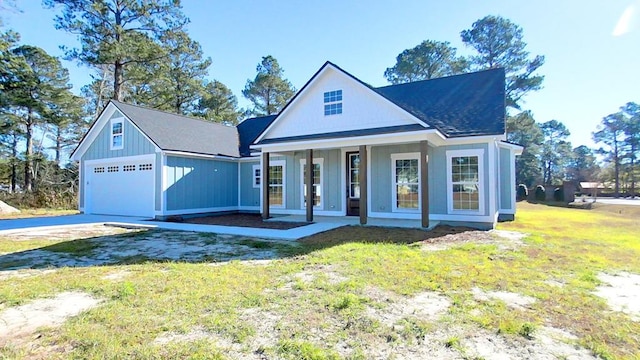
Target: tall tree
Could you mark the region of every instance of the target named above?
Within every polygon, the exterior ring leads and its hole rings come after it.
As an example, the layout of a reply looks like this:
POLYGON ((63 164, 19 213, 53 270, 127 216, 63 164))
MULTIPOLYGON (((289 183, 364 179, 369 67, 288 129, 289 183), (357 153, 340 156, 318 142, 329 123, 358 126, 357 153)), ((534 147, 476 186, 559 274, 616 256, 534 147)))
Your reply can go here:
POLYGON ((625 120, 623 112, 618 112, 607 116, 602 119, 601 123, 598 127, 597 131, 592 134, 594 142, 598 143, 602 143, 607 147, 601 147, 598 152, 606 156, 607 160, 613 163, 614 169, 614 184, 615 188, 614 193, 615 197, 619 197, 620 191, 620 179, 621 155, 622 145, 624 141, 624 122, 625 120))
POLYGON ((463 73, 467 69, 469 64, 465 58, 456 56, 456 48, 452 47, 449 42, 444 42, 429 40, 425 40, 420 44, 413 48, 405 50, 396 57, 396 63, 392 68, 387 68, 384 75, 391 84, 396 84, 429 79, 463 73))
POLYGON ((582 182, 595 181, 599 178, 600 168, 593 150, 585 145, 581 145, 572 150, 572 154, 567 167, 567 175, 568 179, 578 182, 582 182))
POLYGON ((8 160, 9 172, 9 188, 11 193, 16 192, 18 181, 19 150, 18 146, 24 135, 21 128, 19 119, 13 114, 2 109, 0 112, 0 153, 8 160))
POLYGON ((470 57, 476 69, 488 69, 500 67, 504 68, 507 76, 506 89, 507 105, 519 110, 522 97, 531 91, 539 90, 542 86, 544 76, 535 74, 538 69, 544 64, 544 56, 537 55, 533 59, 529 59, 529 53, 525 50, 526 44, 523 40, 523 31, 521 27, 502 17, 489 15, 473 23, 471 29, 461 31, 462 42, 476 50, 477 55, 470 57))
POLYGON ((54 150, 54 161, 58 166, 62 166, 62 154, 64 150, 78 143, 86 130, 88 129, 89 123, 84 111, 86 107, 83 99, 68 92, 59 92, 52 101, 56 105, 49 110, 46 120, 46 126, 49 131, 48 137, 53 143, 52 149, 54 150))
POLYGON ((544 138, 542 149, 541 158, 543 169, 543 182, 547 185, 553 185, 555 182, 563 180, 565 177, 564 170, 565 166, 570 158, 572 149, 570 144, 567 140, 570 135, 569 131, 563 123, 557 120, 550 120, 540 125, 544 138))
POLYGON ((167 56, 160 64, 157 70, 151 72, 147 82, 150 84, 147 103, 145 104, 158 109, 162 109, 185 115, 192 113, 195 109, 197 100, 203 94, 205 77, 212 60, 204 57, 202 49, 199 43, 191 39, 187 33, 183 31, 167 32, 161 36, 160 41, 167 56))
POLYGON ((198 103, 197 110, 194 115, 199 116, 211 121, 233 125, 236 125, 240 119, 241 114, 238 108, 236 97, 229 88, 219 81, 215 80, 206 84, 204 94, 198 103))
POLYGON ((56 28, 78 35, 82 46, 78 49, 66 49, 66 56, 71 59, 75 59, 90 66, 109 65, 113 67, 113 98, 119 100, 123 98, 123 85, 127 80, 126 70, 132 66, 157 61, 165 56, 156 40, 164 34, 179 30, 189 21, 181 11, 180 0, 139 0, 133 1, 111 0, 44 0, 44 4, 50 8, 62 6, 62 14, 55 17, 56 28))
POLYGON ((110 65, 101 65, 96 70, 96 74, 91 74, 92 82, 81 87, 81 93, 84 99, 85 113, 90 116, 93 120, 97 119, 101 112, 106 106, 108 102, 113 96, 113 84, 109 80, 114 75, 110 65))
POLYGON ((540 156, 540 146, 545 139, 539 126, 536 122, 531 111, 524 111, 514 116, 508 116, 506 121, 507 131, 507 139, 512 142, 524 146, 523 154, 516 159, 516 180, 518 184, 525 184, 528 188, 537 183, 541 179, 540 156))
POLYGON ((624 140, 624 150, 623 157, 628 166, 628 175, 631 185, 630 191, 633 197, 635 194, 636 176, 639 171, 637 159, 640 155, 640 105, 634 102, 630 102, 622 106, 620 109, 624 116, 623 124, 624 140))
POLYGON ((32 46, 24 45, 13 49, 14 55, 21 57, 28 67, 15 75, 19 84, 8 92, 8 102, 9 110, 15 117, 24 131, 25 149, 24 190, 28 191, 32 190, 34 171, 33 164, 34 146, 33 137, 35 126, 44 124, 53 117, 63 116, 69 112, 69 104, 78 103, 70 91, 68 71, 63 67, 58 59, 49 55, 44 50, 32 46))
POLYGON ((254 80, 248 80, 242 93, 248 99, 255 105, 252 111, 254 115, 269 115, 278 113, 286 104, 287 101, 293 96, 295 89, 290 82, 283 77, 284 70, 279 65, 277 60, 273 56, 269 55, 262 58, 261 62, 256 68, 257 74, 254 80))

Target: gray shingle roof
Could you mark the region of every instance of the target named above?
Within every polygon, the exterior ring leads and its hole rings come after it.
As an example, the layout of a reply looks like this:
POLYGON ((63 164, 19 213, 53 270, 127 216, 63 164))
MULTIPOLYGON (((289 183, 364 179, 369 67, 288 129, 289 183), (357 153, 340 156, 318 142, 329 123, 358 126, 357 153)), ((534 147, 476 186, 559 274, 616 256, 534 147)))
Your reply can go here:
POLYGON ((505 98, 505 73, 503 69, 493 69, 483 71, 383 87, 372 89, 429 125, 435 127, 448 137, 487 135, 500 135, 505 133, 505 119, 506 115, 505 98))
POLYGON ((240 144, 240 156, 250 156, 251 153, 250 146, 256 139, 273 121, 276 117, 276 115, 270 115, 259 117, 246 119, 236 126, 239 134, 240 144))
POLYGON ((239 157, 239 140, 237 128, 193 118, 123 103, 118 101, 111 100, 111 102, 162 150, 177 151, 211 155, 220 155, 234 157, 239 157))

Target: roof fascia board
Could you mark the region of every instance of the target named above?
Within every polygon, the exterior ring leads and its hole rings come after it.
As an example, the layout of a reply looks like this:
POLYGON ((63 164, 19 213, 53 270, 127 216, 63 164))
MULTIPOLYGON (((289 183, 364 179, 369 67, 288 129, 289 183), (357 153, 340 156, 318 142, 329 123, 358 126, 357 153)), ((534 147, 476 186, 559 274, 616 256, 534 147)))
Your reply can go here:
POLYGON ((75 161, 80 161, 81 158, 96 138, 100 132, 100 131, 109 120, 116 110, 118 110, 112 102, 109 102, 105 108, 102 111, 98 117, 93 123, 76 148, 69 157, 75 161))
POLYGON ((380 145, 398 143, 406 143, 424 140, 427 140, 435 146, 439 146, 447 144, 446 139, 440 132, 435 129, 429 129, 429 130, 400 133, 350 137, 346 138, 322 139, 302 141, 295 141, 279 143, 255 145, 251 146, 252 149, 259 149, 264 152, 274 152, 326 148, 338 148, 363 145, 380 145))
POLYGON ((524 147, 520 145, 515 144, 502 141, 501 140, 498 144, 499 147, 503 148, 508 149, 515 152, 516 155, 521 155, 524 149, 524 147))
POLYGON ((116 110, 137 130, 152 144, 153 144, 156 152, 160 152, 162 149, 143 131, 138 127, 136 123, 129 118, 124 111, 117 107, 117 105, 113 102, 111 100, 93 124, 80 142, 78 146, 71 155, 71 159, 75 161, 80 161, 81 158, 99 134, 102 129, 114 114, 116 110))
POLYGON ((220 155, 200 154, 181 151, 164 150, 163 153, 169 156, 187 157, 198 158, 216 159, 221 160, 225 160, 229 161, 230 160, 235 161, 239 159, 237 158, 228 156, 220 155))

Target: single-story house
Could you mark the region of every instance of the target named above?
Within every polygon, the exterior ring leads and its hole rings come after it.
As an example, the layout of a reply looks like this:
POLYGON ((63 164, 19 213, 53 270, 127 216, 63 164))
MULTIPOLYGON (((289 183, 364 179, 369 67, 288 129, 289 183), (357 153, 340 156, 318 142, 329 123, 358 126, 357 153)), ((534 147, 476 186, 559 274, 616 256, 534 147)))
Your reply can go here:
POLYGON ((261 212, 265 218, 275 214, 341 216, 357 216, 364 225, 370 218, 415 219, 426 227, 430 221, 490 228, 499 220, 513 219, 515 214, 515 156, 522 152, 522 147, 505 141, 505 72, 497 69, 376 88, 370 86, 328 61, 322 66, 277 115, 248 119, 233 127, 113 101, 109 103, 73 152, 72 159, 79 161, 80 177, 79 209, 84 213, 124 215, 160 218, 177 215, 239 211, 261 212))

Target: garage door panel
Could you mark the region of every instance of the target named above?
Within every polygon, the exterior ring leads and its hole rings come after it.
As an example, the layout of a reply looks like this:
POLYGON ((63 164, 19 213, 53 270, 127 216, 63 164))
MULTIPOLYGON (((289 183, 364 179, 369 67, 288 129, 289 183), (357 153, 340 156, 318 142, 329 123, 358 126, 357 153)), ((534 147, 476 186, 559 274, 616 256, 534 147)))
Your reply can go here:
POLYGON ((88 208, 87 213, 98 214, 154 217, 154 183, 153 158, 134 161, 121 160, 123 161, 92 165, 87 168, 90 179, 87 184, 86 201, 88 208))

